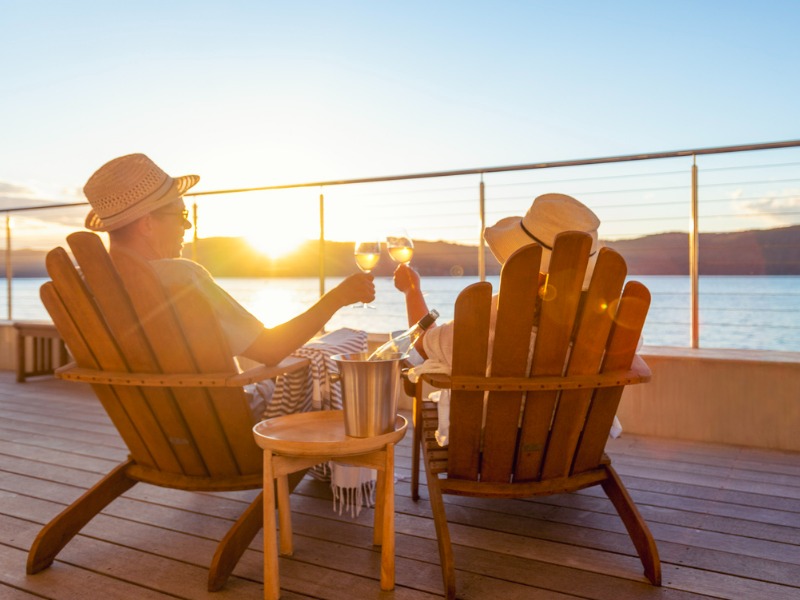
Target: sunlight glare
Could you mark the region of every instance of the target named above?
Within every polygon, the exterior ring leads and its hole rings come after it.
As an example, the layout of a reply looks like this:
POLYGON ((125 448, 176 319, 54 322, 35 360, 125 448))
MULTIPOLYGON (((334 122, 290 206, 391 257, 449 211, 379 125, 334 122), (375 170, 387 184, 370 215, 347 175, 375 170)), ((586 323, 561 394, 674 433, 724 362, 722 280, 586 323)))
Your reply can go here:
POLYGON ((241 235, 252 248, 271 259, 276 259, 286 255, 297 249, 303 241, 294 229, 280 228, 262 228, 256 227, 249 230, 243 228, 241 235))
POLYGON ((307 239, 314 239, 319 235, 315 228, 318 222, 317 215, 310 211, 308 205, 282 198, 247 197, 223 202, 209 202, 200 209, 198 227, 201 237, 242 237, 253 249, 271 259, 281 258, 295 250, 307 239))

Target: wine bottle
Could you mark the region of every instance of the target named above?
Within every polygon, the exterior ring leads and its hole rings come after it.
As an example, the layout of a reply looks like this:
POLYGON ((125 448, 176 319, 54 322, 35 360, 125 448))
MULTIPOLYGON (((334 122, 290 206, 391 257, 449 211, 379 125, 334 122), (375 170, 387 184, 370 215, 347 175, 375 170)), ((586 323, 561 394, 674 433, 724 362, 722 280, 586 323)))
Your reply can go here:
POLYGON ((391 339, 378 348, 369 356, 368 360, 373 361, 400 358, 406 358, 410 353, 415 343, 434 322, 438 318, 439 314, 437 310, 432 310, 414 325, 403 333, 391 339))

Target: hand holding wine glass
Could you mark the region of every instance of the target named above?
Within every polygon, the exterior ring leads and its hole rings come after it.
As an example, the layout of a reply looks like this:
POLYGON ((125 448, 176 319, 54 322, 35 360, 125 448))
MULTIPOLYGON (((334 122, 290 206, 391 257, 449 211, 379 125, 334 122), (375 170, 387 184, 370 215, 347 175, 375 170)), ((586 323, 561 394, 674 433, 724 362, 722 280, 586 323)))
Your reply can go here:
MULTIPOLYGON (((354 252, 355 261, 360 270, 366 273, 370 273, 372 269, 376 266, 380 259, 381 246, 379 241, 372 240, 366 241, 358 241, 355 243, 354 252)), ((375 308, 362 302, 361 308, 375 308)))
POLYGON ((410 237, 405 232, 401 235, 387 237, 387 248, 391 258, 396 262, 407 265, 411 260, 414 250, 414 246, 410 237))

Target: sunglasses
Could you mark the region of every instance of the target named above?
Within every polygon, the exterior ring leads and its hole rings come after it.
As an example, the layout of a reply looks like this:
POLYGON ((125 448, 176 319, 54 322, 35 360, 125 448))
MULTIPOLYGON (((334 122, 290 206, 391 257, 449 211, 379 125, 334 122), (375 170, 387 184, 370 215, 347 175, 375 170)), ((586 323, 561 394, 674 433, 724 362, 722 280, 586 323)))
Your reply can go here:
POLYGON ((187 221, 190 213, 188 209, 185 209, 181 211, 155 211, 151 214, 159 216, 173 216, 180 217, 182 221, 187 221))

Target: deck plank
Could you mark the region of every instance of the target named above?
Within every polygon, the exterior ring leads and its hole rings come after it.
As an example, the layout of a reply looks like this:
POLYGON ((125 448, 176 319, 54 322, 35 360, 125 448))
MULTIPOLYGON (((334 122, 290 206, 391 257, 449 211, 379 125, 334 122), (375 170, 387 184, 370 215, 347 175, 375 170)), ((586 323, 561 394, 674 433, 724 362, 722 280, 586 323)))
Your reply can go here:
MULTIPOLYGON (((609 443, 608 452, 655 536, 663 560, 664 586, 660 589, 647 584, 631 542, 610 503, 599 488, 544 498, 493 501, 458 497, 445 498, 456 557, 459 598, 588 598, 593 599, 800 598, 800 454, 627 435, 609 443)), ((28 549, 39 528, 128 455, 122 443, 88 387, 42 377, 17 385, 11 372, 0 372, 0 598, 260 598, 263 591, 261 534, 249 546, 225 590, 210 595, 205 589, 207 567, 217 543, 257 491, 195 494, 139 484, 106 508, 62 551, 52 567, 32 577, 24 574, 28 549)), ((328 485, 306 478, 292 496, 295 555, 280 559, 282 598, 371 598, 424 599, 441 597, 441 580, 433 523, 424 482, 419 503, 410 500, 410 434, 396 450, 397 589, 380 593, 378 582, 380 553, 371 543, 372 509, 364 509, 356 519, 334 512, 328 485)))

